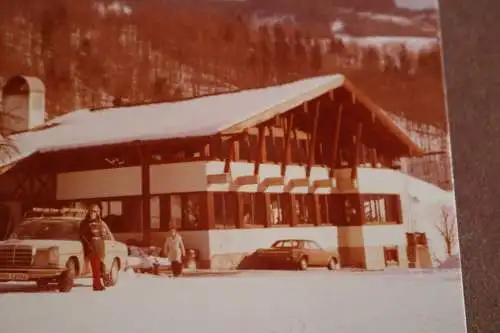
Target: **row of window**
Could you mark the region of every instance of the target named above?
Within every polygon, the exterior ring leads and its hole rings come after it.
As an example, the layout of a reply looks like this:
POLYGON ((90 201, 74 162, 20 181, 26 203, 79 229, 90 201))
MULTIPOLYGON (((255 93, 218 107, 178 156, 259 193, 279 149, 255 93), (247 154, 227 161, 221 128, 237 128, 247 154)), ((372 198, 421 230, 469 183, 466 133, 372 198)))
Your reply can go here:
MULTIPOLYGON (((402 222, 399 195, 355 195, 321 194, 259 193, 225 192, 198 192, 196 193, 171 194, 152 197, 150 202, 151 214, 150 228, 154 231, 164 231, 172 226, 181 230, 226 229, 239 228, 320 225, 346 226, 368 224, 398 224, 402 222)), ((142 201, 140 197, 129 197, 113 200, 92 200, 92 203, 98 202, 102 208, 102 216, 109 225, 112 231, 119 233, 143 231, 142 214, 142 201)), ((66 206, 85 206, 89 202, 65 202, 59 204, 66 206)))

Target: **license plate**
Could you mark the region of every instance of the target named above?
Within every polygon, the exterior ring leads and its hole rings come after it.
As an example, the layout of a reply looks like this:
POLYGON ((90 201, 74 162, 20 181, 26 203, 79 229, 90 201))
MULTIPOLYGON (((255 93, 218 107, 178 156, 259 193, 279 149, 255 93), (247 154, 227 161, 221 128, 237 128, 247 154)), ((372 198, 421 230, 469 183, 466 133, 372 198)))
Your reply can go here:
POLYGON ((4 279, 12 281, 28 281, 29 279, 29 275, 24 273, 0 273, 0 279, 4 279))

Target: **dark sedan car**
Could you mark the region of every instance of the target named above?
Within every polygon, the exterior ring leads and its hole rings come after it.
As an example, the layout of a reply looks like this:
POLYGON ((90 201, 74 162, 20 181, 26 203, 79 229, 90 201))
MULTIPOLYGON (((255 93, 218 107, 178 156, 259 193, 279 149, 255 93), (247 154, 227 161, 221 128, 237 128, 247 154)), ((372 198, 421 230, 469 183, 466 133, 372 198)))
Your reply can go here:
POLYGON ((257 250, 253 255, 260 265, 266 268, 290 267, 302 270, 306 270, 310 267, 325 267, 331 270, 336 270, 339 261, 336 253, 325 250, 316 242, 311 240, 293 239, 277 240, 270 248, 257 250))

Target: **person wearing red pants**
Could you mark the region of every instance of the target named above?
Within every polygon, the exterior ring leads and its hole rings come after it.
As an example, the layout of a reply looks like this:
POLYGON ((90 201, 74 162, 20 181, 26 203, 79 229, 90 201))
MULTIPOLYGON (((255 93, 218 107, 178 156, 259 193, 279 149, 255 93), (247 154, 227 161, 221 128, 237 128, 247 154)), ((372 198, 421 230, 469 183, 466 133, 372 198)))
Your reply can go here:
POLYGON ((90 206, 87 215, 80 225, 80 237, 84 248, 85 256, 89 259, 92 271, 93 283, 93 291, 102 291, 106 289, 102 282, 102 270, 105 253, 105 242, 107 231, 105 224, 100 215, 100 207, 94 204, 90 206))

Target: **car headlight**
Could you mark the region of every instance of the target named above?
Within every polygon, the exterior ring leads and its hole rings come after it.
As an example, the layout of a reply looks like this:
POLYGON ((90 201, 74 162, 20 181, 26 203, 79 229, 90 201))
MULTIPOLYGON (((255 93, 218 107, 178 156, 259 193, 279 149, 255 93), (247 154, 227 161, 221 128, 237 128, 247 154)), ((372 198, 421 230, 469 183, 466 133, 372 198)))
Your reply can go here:
POLYGON ((59 251, 57 247, 49 247, 51 248, 41 249, 37 249, 34 260, 34 264, 37 266, 56 265, 58 264, 59 260, 59 251))

